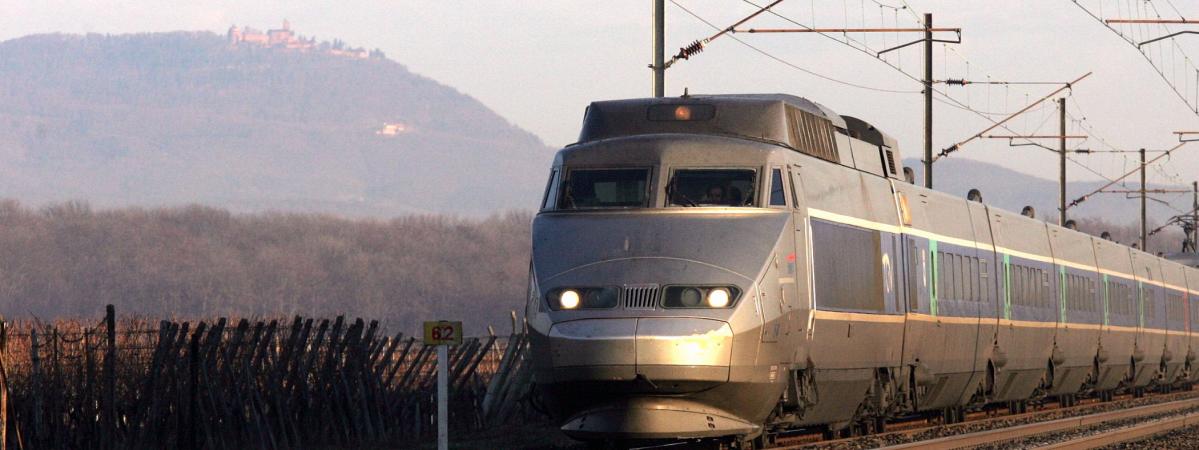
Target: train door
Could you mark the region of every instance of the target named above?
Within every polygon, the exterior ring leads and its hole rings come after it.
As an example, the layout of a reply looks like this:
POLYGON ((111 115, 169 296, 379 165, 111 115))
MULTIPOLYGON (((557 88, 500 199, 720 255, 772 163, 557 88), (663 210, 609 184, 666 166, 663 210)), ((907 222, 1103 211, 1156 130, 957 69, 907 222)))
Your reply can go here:
POLYGON ((804 194, 801 173, 798 166, 790 166, 786 176, 790 189, 790 199, 792 203, 794 238, 794 252, 788 255, 785 262, 787 275, 794 280, 795 293, 794 298, 788 299, 794 309, 788 324, 794 330, 806 331, 810 329, 811 317, 813 308, 810 292, 810 280, 808 275, 811 264, 809 257, 809 237, 807 207, 804 194))

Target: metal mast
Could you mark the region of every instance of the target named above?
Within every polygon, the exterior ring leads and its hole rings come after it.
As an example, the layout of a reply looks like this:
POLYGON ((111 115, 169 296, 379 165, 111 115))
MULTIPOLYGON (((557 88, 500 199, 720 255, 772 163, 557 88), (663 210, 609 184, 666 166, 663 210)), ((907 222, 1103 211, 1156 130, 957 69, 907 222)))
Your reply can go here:
POLYGON ((1067 172, 1066 121, 1066 98, 1059 99, 1060 125, 1060 168, 1060 186, 1059 209, 1059 225, 1065 226, 1067 219, 1067 172))
POLYGON ((923 83, 924 87, 925 114, 924 127, 924 152, 925 188, 933 189, 933 152, 932 148, 933 122, 933 46, 932 13, 924 13, 925 70, 923 83))
POLYGON ((653 94, 655 98, 660 98, 664 96, 664 79, 665 69, 664 58, 665 60, 664 42, 665 0, 654 0, 653 13, 654 17, 653 34, 653 52, 654 58, 653 67, 653 94))
POLYGON ((1146 171, 1146 167, 1145 148, 1139 149, 1140 161, 1140 174, 1141 228, 1141 235, 1140 242, 1142 251, 1148 251, 1147 246, 1147 216, 1146 171))

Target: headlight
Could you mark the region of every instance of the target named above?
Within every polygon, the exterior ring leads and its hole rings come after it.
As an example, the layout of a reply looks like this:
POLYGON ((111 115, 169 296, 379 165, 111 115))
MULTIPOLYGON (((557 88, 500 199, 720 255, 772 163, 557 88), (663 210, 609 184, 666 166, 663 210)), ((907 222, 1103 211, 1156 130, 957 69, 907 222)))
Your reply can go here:
POLYGON ((729 308, 736 300, 740 293, 736 287, 730 286, 668 286, 664 291, 662 306, 666 308, 729 308))
POLYGON ((562 309, 574 309, 578 307, 580 303, 580 297, 577 291, 571 290, 564 290, 559 297, 559 304, 562 309))
POLYGON ((730 299, 730 294, 728 290, 724 288, 714 288, 708 291, 707 300, 708 306, 715 308, 723 308, 729 305, 730 299))
POLYGON ((590 287, 586 288, 569 288, 551 290, 548 297, 550 306, 555 310, 597 309, 614 308, 618 300, 618 289, 614 287, 590 287))

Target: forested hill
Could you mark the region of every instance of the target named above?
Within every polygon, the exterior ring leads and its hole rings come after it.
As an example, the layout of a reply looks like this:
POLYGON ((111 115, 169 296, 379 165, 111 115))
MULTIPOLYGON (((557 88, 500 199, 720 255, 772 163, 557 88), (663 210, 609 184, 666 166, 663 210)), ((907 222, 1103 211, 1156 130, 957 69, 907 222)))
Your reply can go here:
POLYGON ((535 208, 553 152, 531 134, 516 127, 471 97, 413 73, 393 60, 231 45, 225 38, 206 31, 125 35, 37 35, 0 42, 0 197, 17 198, 26 203, 82 199, 99 206, 200 203, 247 211, 285 209, 383 217, 408 212, 448 212, 478 215, 501 208, 535 208))
POLYGON ((510 311, 523 315, 528 279, 530 213, 512 212, 470 220, 440 216, 403 216, 388 220, 339 218, 331 215, 284 213, 232 214, 228 210, 206 207, 95 209, 81 203, 64 203, 33 209, 11 200, 0 200, 0 310, 6 318, 100 317, 106 304, 115 304, 119 312, 153 320, 166 317, 207 318, 219 315, 272 317, 349 315, 382 321, 391 332, 418 333, 422 320, 447 319, 465 320, 467 334, 483 335, 490 324, 500 333, 510 332, 510 311))

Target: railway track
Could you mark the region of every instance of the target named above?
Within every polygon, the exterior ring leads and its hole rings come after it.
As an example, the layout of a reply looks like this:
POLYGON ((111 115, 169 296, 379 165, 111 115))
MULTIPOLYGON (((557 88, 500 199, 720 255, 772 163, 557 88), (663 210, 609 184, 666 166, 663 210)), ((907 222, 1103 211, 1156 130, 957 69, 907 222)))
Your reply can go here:
MULTIPOLYGON (((1139 441, 1199 424, 1199 391, 1186 391, 1140 398, 1129 395, 1118 396, 1110 402, 1084 401, 1069 407, 1051 406, 1028 413, 995 416, 980 412, 969 415, 966 421, 951 425, 917 426, 923 420, 911 420, 894 424, 898 429, 888 427, 891 431, 864 436, 821 441, 818 434, 800 434, 779 438, 770 450, 848 450, 879 449, 890 450, 923 449, 942 450, 957 449, 992 450, 1012 448, 1059 449, 1088 449, 1139 441), (1092 413, 1086 411, 1097 408, 1102 410, 1092 413)), ((725 447, 700 440, 695 440, 643 447, 638 449, 713 449, 725 447)))
POLYGON ((1199 411, 1162 420, 1156 420, 1128 427, 1120 427, 1063 441, 1039 445, 1035 442, 1023 442, 1041 436, 1089 429, 1098 426, 1134 421, 1138 422, 1162 416, 1166 416, 1199 409, 1199 397, 1158 404, 1022 425, 884 447, 887 450, 922 449, 933 450, 947 450, 978 447, 983 445, 1006 447, 1015 442, 1015 447, 1054 449, 1088 449, 1141 438, 1190 424, 1195 424, 1199 417, 1199 411))
POLYGON ((1139 440, 1187 427, 1199 424, 1199 413, 1191 413, 1181 416, 1152 421, 1138 425, 1080 437, 1063 442, 1040 447, 1047 450, 1075 450, 1090 449, 1139 440))
POLYGON ((992 445, 996 448, 1040 448, 1044 445, 1064 445, 1078 438, 1078 446, 1048 447, 1044 448, 1086 448, 1140 439, 1180 427, 1199 423, 1199 417, 1181 419, 1191 413, 1199 413, 1199 392, 1190 391, 1153 397, 1174 397, 1160 403, 1137 405, 1135 402, 1154 399, 1117 398, 1114 402, 1088 402, 1069 407, 1051 407, 1037 411, 1013 415, 989 416, 983 413, 973 414, 965 422, 952 425, 912 426, 914 422, 897 424, 901 429, 867 436, 815 442, 809 435, 779 439, 776 449, 792 450, 855 449, 877 448, 894 449, 927 449, 985 448, 992 445), (1074 436, 1064 436, 1079 430, 1090 430, 1086 434, 1078 433, 1074 436), (1089 414, 1085 411, 1107 407, 1101 411, 1089 414), (1038 438, 1057 434, 1057 439, 1038 438))

